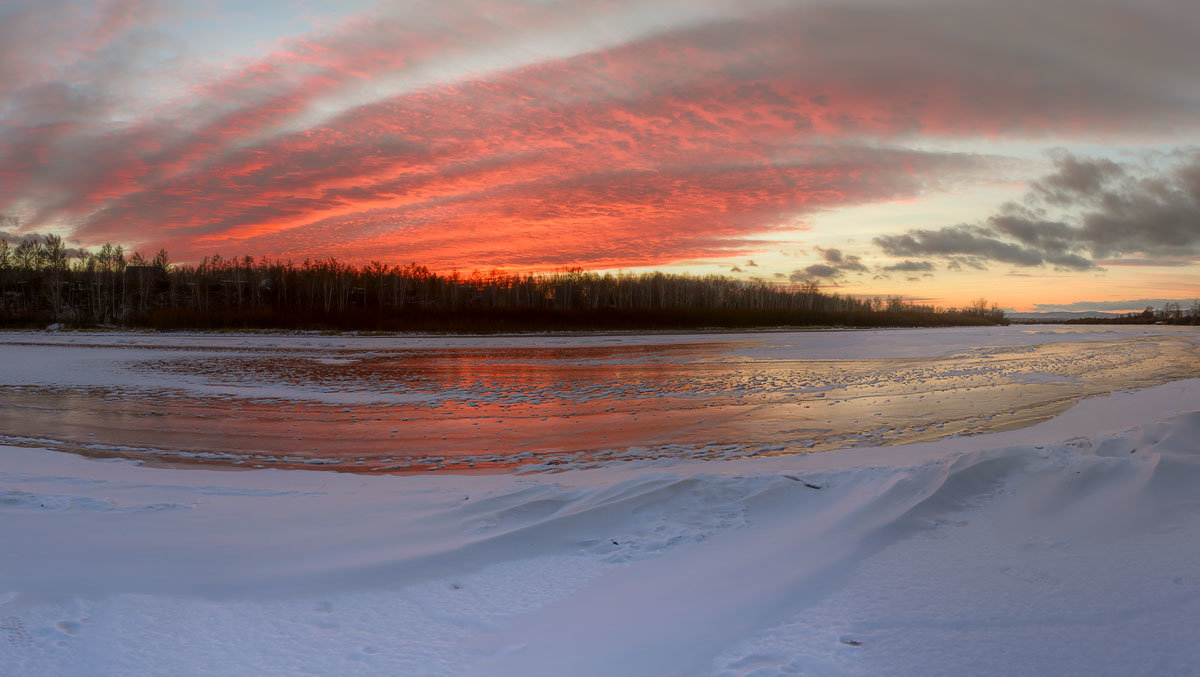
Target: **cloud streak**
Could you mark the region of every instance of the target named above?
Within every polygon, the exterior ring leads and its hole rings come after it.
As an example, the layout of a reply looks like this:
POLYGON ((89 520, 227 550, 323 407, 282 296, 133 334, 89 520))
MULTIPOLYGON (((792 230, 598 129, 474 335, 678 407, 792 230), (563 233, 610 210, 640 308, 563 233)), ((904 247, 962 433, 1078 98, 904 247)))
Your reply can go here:
POLYGON ((918 272, 932 272, 934 268, 933 264, 928 261, 916 261, 906 260, 899 263, 881 267, 884 272, 907 272, 911 273, 918 272))
MULTIPOLYGON (((219 250, 285 255, 418 260, 438 268, 650 265, 755 251, 772 232, 822 210, 920 195, 987 168, 988 158, 912 149, 921 137, 1141 134, 1198 127, 1190 40, 1162 28, 1199 12, 1190 4, 1147 3, 1127 8, 1098 7, 1071 0, 1061 3, 921 2, 910 3, 566 3, 549 8, 513 2, 454 8, 441 4, 405 14, 386 9, 346 19, 323 33, 284 40, 262 58, 181 68, 156 21, 173 7, 116 0, 90 12, 30 3, 0 15, 0 111, 0 212, 21 214, 24 229, 60 228, 87 246, 109 240, 170 249, 184 259, 219 250), (605 39, 586 38, 579 16, 609 28, 605 39), (557 40, 541 51, 518 47, 557 40), (51 35, 43 46, 27 36, 51 35)), ((966 266, 986 261, 1089 269, 1095 256, 1160 255, 1190 238, 1169 220, 1188 199, 1182 173, 1160 194, 1128 185, 1080 226, 1035 220, 1026 212, 1001 213, 984 225, 919 231, 877 240, 887 253, 908 257, 946 257, 966 266), (1136 243, 1120 230, 1135 217, 1160 223, 1136 243)), ((1045 204, 1072 206, 1132 180, 1123 170, 1079 159, 1033 189, 1045 204)), ((867 270, 858 258, 831 259, 830 249, 814 278, 867 270)))
POLYGON ((1161 309, 1166 303, 1176 303, 1186 310, 1196 301, 1191 299, 1141 298, 1135 299, 1108 301, 1081 301, 1065 304, 1036 304, 1034 308, 1038 312, 1071 311, 1090 311, 1111 312, 1116 311, 1135 312, 1150 308, 1161 309))

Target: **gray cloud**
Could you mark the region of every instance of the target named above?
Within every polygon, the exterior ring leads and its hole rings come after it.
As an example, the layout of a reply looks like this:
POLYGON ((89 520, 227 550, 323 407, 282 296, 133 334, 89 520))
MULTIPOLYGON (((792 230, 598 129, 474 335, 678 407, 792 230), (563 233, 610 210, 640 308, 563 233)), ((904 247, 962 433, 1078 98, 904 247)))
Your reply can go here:
POLYGON ((817 247, 816 250, 821 253, 826 263, 840 271, 857 272, 867 272, 868 268, 862 263, 859 256, 845 254, 839 249, 834 248, 824 249, 817 247))
POLYGON ((42 242, 45 238, 45 234, 34 232, 21 232, 20 221, 16 217, 0 214, 0 241, 4 241, 12 245, 18 245, 25 242, 42 242))
POLYGON ((915 272, 930 271, 934 270, 933 263, 926 261, 918 261, 906 260, 900 263, 883 267, 882 270, 889 272, 915 272))
POLYGON ((952 256, 946 258, 947 262, 947 270, 960 271, 969 268, 975 270, 986 270, 987 268, 982 261, 974 257, 966 256, 952 256))
MULTIPOLYGON (((0 230, 0 241, 5 242, 11 247, 15 247, 26 242, 40 243, 45 241, 46 234, 33 232, 22 233, 0 230)), ((78 258, 86 256, 89 253, 83 249, 71 247, 64 247, 65 255, 69 258, 78 258)))
POLYGON ((1059 150, 1051 152, 1058 168, 1058 172, 1033 183, 1031 187, 1035 193, 1048 202, 1058 204, 1071 204, 1074 200, 1094 194, 1111 180, 1122 176, 1126 173, 1121 166, 1110 160, 1103 159, 1093 160, 1081 160, 1068 153, 1059 150))
MULTIPOLYGON (((19 219, 8 215, 0 214, 0 240, 14 247, 26 242, 40 243, 45 241, 48 234, 36 232, 21 232, 19 219)), ((84 249, 65 247, 66 257, 75 258, 86 256, 88 252, 84 249)))
POLYGON ((1060 150, 1052 155, 1057 171, 1033 182, 1022 204, 1007 203, 980 225, 963 224, 935 229, 918 229, 899 235, 877 237, 873 241, 886 253, 895 257, 934 256, 950 259, 952 270, 989 261, 1028 267, 1047 265, 1073 270, 1096 269, 1098 260, 1125 255, 1138 257, 1119 261, 1123 264, 1178 266, 1180 257, 1200 255, 1200 150, 1186 149, 1172 153, 1140 170, 1105 159, 1081 158, 1060 150), (1051 209, 1062 211, 1061 218, 1046 218, 1051 209))
MULTIPOLYGON (((1049 262, 1046 253, 1034 247, 1023 246, 1000 238, 994 230, 964 224, 935 230, 917 229, 901 235, 875 237, 873 241, 887 254, 898 257, 909 256, 973 257, 1021 266, 1037 266, 1049 262)), ((1093 267, 1091 262, 1081 259, 1075 261, 1070 257, 1058 256, 1065 266, 1081 269, 1093 267)))
POLYGON ((849 255, 836 248, 823 248, 818 246, 813 249, 821 255, 825 262, 821 264, 815 264, 793 271, 788 277, 793 282, 802 282, 820 279, 835 281, 842 277, 848 272, 869 272, 867 266, 861 262, 861 257, 854 255, 849 255))
POLYGON ((821 264, 813 264, 801 270, 794 271, 789 277, 791 281, 796 282, 802 281, 814 278, 835 278, 841 275, 841 271, 837 268, 832 266, 821 264))
POLYGON ((16 245, 27 241, 40 242, 44 240, 44 235, 39 233, 19 233, 11 231, 0 230, 0 240, 7 242, 11 245, 16 245))
POLYGON ((1080 301, 1067 304, 1035 304, 1034 309, 1039 312, 1062 311, 1139 311, 1147 307, 1160 308, 1166 303, 1170 302, 1179 303, 1181 307, 1188 308, 1193 300, 1188 299, 1142 298, 1135 299, 1112 301, 1080 301))
POLYGON ((1196 265, 1196 261, 1184 259, 1158 259, 1136 258, 1123 258, 1119 259, 1109 259, 1096 262, 1104 266, 1157 267, 1186 267, 1196 265))

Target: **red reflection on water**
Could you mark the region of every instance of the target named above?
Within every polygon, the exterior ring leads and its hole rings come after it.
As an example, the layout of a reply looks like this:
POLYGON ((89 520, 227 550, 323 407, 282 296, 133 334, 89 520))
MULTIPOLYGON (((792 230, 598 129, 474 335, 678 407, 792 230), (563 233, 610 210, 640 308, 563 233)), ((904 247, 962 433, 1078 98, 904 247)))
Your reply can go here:
POLYGON ((937 438, 945 434, 980 431, 1032 421, 1085 395, 1184 374, 1181 365, 1196 372, 1196 361, 1180 358, 1190 345, 1156 341, 1048 345, 928 359, 815 361, 737 358, 736 342, 605 347, 399 350, 192 350, 164 359, 151 352, 134 370, 178 379, 180 389, 150 393, 12 388, 0 405, 0 432, 10 437, 52 438, 44 444, 82 452, 180 462, 286 466, 331 465, 340 469, 383 472, 455 468, 499 468, 550 459, 591 461, 621 458, 778 453, 937 438), (1064 374, 1061 383, 1029 384, 1020 377, 1027 372, 1064 374))

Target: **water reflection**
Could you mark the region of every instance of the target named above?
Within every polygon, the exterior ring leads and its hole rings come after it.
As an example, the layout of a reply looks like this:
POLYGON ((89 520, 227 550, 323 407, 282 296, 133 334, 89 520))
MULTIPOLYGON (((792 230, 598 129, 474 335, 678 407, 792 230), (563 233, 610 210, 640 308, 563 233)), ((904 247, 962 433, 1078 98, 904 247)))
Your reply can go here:
POLYGON ((814 451, 865 444, 890 444, 1025 425, 1058 412, 1081 397, 1199 374, 1193 341, 1185 336, 1156 336, 1097 343, 1064 343, 1030 347, 977 349, 964 354, 929 359, 791 360, 739 357, 737 342, 566 348, 455 348, 415 350, 194 350, 161 358, 152 351, 128 367, 139 374, 172 378, 177 385, 149 390, 10 388, 0 406, 0 427, 9 441, 31 441, 83 453, 132 457, 160 462, 289 467, 327 466, 365 472, 504 469, 519 465, 685 456, 701 458, 814 451))

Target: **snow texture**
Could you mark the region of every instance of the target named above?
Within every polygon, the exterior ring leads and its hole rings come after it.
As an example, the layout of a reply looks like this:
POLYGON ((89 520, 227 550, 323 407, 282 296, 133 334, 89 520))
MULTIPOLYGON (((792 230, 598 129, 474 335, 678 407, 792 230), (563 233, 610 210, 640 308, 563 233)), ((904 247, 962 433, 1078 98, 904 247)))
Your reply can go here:
POLYGON ((376 476, 274 469, 239 471, 153 468, 122 460, 99 460, 36 448, 0 447, 0 674, 7 675, 830 675, 1195 674, 1200 658, 1200 379, 1084 400, 1062 415, 1030 428, 928 443, 754 459, 613 464, 602 468, 531 474, 376 476))

